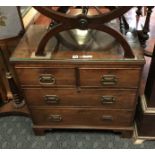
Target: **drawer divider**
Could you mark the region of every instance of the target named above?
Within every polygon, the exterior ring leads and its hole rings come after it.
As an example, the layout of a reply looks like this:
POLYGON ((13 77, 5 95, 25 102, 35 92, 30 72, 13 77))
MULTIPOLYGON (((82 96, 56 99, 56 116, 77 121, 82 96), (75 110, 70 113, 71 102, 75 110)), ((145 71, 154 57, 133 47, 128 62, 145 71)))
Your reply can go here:
POLYGON ((80 74, 79 67, 75 67, 75 73, 76 85, 77 89, 80 89, 80 74))

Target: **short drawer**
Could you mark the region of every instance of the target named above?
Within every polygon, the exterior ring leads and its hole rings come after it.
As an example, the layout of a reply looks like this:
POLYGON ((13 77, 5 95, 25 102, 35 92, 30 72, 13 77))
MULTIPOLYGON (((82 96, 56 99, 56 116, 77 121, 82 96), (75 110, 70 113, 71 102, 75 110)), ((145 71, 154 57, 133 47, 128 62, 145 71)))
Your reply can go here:
POLYGON ((71 85, 69 86, 75 85, 75 73, 74 69, 70 68, 16 68, 16 72, 18 76, 19 80, 22 86, 23 85, 31 85, 48 86, 66 86, 71 85))
POLYGON ((32 118, 35 125, 44 125, 63 126, 76 126, 76 128, 80 127, 81 126, 87 126, 88 128, 92 126, 99 126, 114 127, 127 126, 125 127, 132 125, 133 121, 133 116, 132 118, 133 113, 132 111, 114 110, 103 110, 99 108, 88 108, 90 109, 84 108, 39 108, 35 109, 31 109, 32 114, 32 118))
POLYGON ((132 88, 137 88, 138 86, 140 73, 140 69, 129 69, 123 68, 118 69, 114 68, 115 69, 97 68, 81 68, 80 71, 80 85, 84 87, 115 87, 132 88))
POLYGON ((82 89, 79 91, 75 90, 77 89, 70 88, 66 89, 64 88, 60 89, 56 88, 55 89, 47 88, 26 88, 28 89, 24 89, 25 95, 27 102, 30 106, 91 106, 109 108, 129 109, 133 109, 134 108, 136 103, 135 102, 137 90, 114 89, 82 89))

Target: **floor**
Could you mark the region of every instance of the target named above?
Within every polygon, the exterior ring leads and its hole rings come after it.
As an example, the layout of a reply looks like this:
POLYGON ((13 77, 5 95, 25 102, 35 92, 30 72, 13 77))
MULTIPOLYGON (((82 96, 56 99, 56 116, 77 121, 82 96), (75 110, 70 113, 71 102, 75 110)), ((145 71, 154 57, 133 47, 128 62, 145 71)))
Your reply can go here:
POLYGON ((32 122, 29 118, 12 116, 10 117, 6 117, 0 118, 0 148, 3 149, 38 149, 36 148, 45 149, 124 149, 145 149, 154 149, 155 147, 155 141, 146 141, 142 144, 141 145, 137 145, 133 144, 133 140, 131 139, 121 138, 119 134, 115 134, 109 131, 100 131, 78 130, 54 130, 45 134, 45 136, 35 136, 31 127, 32 127, 32 122))

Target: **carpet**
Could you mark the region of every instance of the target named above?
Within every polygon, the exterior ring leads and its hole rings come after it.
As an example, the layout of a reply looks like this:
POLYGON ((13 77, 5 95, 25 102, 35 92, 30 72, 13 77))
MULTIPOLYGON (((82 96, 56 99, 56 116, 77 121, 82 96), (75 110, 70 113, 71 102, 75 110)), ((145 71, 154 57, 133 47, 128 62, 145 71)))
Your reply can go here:
POLYGON ((115 134, 112 132, 106 131, 74 130, 52 130, 51 132, 47 132, 44 136, 35 136, 31 127, 32 127, 32 121, 28 118, 24 117, 13 116, 9 117, 4 117, 0 118, 0 148, 3 149, 38 149, 36 148, 45 149, 113 149, 111 148, 120 149, 122 148, 127 149, 145 149, 154 149, 155 147, 155 141, 145 141, 143 144, 139 145, 134 145, 132 139, 121 138, 119 134, 115 134))

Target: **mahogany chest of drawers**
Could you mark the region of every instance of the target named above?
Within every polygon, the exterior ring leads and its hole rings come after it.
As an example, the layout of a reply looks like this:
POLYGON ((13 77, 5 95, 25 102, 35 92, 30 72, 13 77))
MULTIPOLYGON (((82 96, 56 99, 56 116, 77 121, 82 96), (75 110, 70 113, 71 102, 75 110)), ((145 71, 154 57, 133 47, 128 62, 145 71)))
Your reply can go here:
MULTIPOLYGON (((34 124, 33 128, 36 134, 43 134, 45 130, 50 129, 94 129, 105 129, 122 132, 124 135, 129 133, 131 136, 133 129, 134 117, 138 94, 139 92, 139 87, 144 60, 141 49, 135 41, 136 40, 130 41, 134 56, 132 59, 124 58, 119 48, 115 48, 115 44, 110 45, 109 52, 94 51, 86 52, 61 50, 61 45, 58 51, 53 53, 50 59, 36 58, 32 56, 38 41, 38 40, 45 28, 41 26, 32 26, 27 32, 14 52, 10 60, 13 66, 28 107, 34 124)), ((55 40, 51 40, 48 44, 47 51, 53 47, 52 44, 55 40)))

